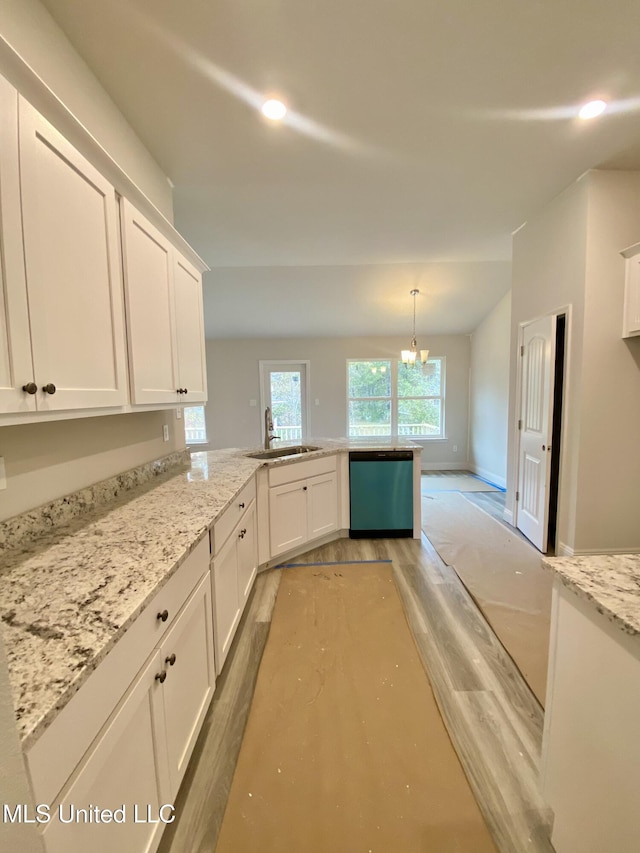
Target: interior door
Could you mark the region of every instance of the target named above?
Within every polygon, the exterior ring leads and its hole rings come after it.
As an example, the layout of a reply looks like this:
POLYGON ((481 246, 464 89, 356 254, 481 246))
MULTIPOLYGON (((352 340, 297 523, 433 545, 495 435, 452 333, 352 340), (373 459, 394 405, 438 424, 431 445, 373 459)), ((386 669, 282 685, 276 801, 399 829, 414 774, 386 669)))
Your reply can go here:
POLYGON ((521 365, 521 397, 519 423, 518 490, 516 505, 517 509, 517 527, 540 551, 545 552, 547 547, 552 424, 553 406, 556 316, 548 316, 526 325, 523 329, 521 365))
POLYGON ((274 432, 281 441, 299 441, 307 439, 308 429, 307 362, 277 361, 260 361, 262 403, 262 412, 266 406, 271 408, 274 432))

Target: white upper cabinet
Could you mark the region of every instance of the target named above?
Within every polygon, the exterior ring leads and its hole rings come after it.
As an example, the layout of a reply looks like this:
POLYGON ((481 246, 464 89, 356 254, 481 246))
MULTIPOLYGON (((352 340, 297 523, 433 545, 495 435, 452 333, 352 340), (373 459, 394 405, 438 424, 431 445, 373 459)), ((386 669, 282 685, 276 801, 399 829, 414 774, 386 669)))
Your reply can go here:
POLYGON ((640 335, 640 244, 636 244, 622 252, 625 262, 626 271, 625 280, 624 312, 623 323, 623 339, 640 335))
POLYGON ((179 383, 185 403, 207 401, 206 361, 203 314, 202 278, 198 270, 179 254, 174 251, 174 295, 179 374, 179 383))
POLYGON ((0 413, 9 412, 29 413, 36 410, 36 395, 27 393, 22 387, 34 382, 30 342, 29 321, 23 250, 19 174, 17 91, 0 76, 0 220, 2 227, 0 234, 0 413))
MULTIPOLYGON (((207 394, 201 270, 207 268, 166 220, 150 207, 151 222, 123 197, 119 181, 130 182, 111 160, 118 189, 0 75, 0 420, 3 424, 78 416, 95 409, 131 411, 130 406, 187 405, 206 401, 207 394)), ((138 189, 127 185, 130 192, 137 198, 138 189)))
POLYGON ((46 411, 120 406, 127 403, 126 356, 116 194, 110 183, 29 104, 19 97, 19 151, 25 262, 36 400, 36 409, 46 411))
POLYGON ((122 204, 122 235, 131 378, 132 401, 137 404, 178 403, 185 404, 207 400, 201 275, 142 214, 124 198, 122 204))
POLYGON ((126 199, 122 199, 122 237, 132 396, 132 403, 174 403, 180 398, 178 393, 179 383, 173 290, 172 247, 168 240, 141 214, 126 199))

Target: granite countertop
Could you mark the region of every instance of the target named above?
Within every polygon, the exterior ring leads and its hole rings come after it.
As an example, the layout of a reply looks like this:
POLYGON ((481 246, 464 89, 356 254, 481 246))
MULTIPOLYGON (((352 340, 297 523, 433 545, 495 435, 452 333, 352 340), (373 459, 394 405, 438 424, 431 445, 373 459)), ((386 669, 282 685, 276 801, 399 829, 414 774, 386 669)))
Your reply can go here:
MULTIPOLYGON (((413 449, 419 453, 421 447, 403 439, 376 438, 363 440, 331 439, 311 440, 305 443, 319 447, 318 451, 299 456, 262 460, 246 457, 253 450, 232 449, 193 453, 190 467, 182 466, 122 494, 102 507, 89 508, 80 516, 52 527, 50 507, 44 508, 42 531, 16 547, 7 547, 0 559, 0 627, 4 639, 18 728, 24 747, 28 749, 71 698, 148 603, 203 537, 261 465, 275 466, 352 449, 413 449)), ((297 445, 297 441, 274 446, 297 445)))
POLYGON ((640 636, 640 554, 626 554, 622 555, 598 555, 579 557, 543 558, 543 565, 556 573, 562 583, 580 597, 592 603, 598 612, 606 616, 609 620, 626 633, 633 636, 640 636))

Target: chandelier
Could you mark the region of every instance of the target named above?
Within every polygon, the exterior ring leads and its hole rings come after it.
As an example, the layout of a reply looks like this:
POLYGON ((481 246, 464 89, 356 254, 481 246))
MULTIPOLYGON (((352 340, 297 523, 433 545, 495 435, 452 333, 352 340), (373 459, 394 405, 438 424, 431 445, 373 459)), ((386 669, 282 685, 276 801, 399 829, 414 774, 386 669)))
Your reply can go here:
POLYGON ((418 350, 416 335, 416 297, 419 293, 419 289, 411 289, 410 294, 413 298, 413 335, 411 341, 410 348, 406 350, 401 351, 402 362, 407 366, 411 365, 415 366, 417 361, 424 365, 428 361, 429 350, 418 350))

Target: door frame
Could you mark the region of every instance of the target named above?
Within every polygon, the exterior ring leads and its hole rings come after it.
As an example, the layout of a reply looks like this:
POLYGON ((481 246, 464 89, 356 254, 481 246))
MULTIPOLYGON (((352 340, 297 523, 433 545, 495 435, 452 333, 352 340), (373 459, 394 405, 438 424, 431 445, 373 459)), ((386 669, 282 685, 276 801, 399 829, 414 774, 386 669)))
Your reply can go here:
MULTIPOLYGON (((516 404, 514 414, 513 428, 515 435, 513 454, 514 464, 513 497, 512 504, 513 510, 511 519, 505 518, 514 528, 518 529, 519 502, 515 497, 519 485, 520 475, 520 452, 521 434, 518 425, 522 404, 522 367, 521 352, 523 344, 525 327, 545 317, 557 317, 565 315, 565 337, 563 379, 562 413, 557 496, 557 507, 561 507, 563 492, 563 469, 566 456, 568 401, 570 397, 570 366, 572 351, 572 332, 573 326, 572 305, 568 304, 518 323, 518 329, 516 357, 517 361, 516 378, 516 404)), ((564 542, 563 531, 559 523, 556 528, 556 554, 564 542)), ((555 379, 549 385, 551 419, 553 416, 555 379)), ((547 497, 551 490, 547 489, 547 497)), ((561 518, 558 512, 557 519, 561 518)))
POLYGON ((305 369, 305 399, 301 399, 301 408, 304 414, 306 421, 301 440, 306 441, 311 434, 311 399, 310 360, 304 359, 261 359, 259 362, 259 384, 260 394, 261 432, 263 442, 264 440, 264 412, 267 405, 265 397, 265 385, 266 373, 270 365, 303 365, 305 369))

